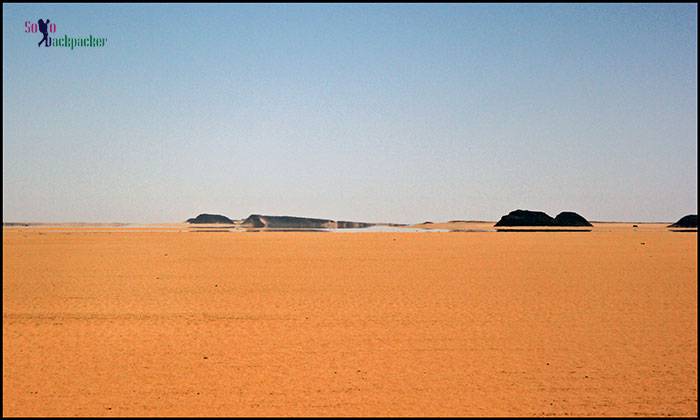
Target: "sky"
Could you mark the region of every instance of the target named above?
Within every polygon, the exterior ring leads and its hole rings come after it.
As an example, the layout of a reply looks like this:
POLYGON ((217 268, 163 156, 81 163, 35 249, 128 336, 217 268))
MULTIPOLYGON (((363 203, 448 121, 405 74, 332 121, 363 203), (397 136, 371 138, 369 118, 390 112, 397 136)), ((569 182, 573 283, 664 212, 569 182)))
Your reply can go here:
POLYGON ((252 213, 316 217, 340 220, 405 223, 454 220, 495 220, 515 209, 540 210, 554 216, 562 211, 574 211, 593 221, 675 221, 687 214, 697 214, 697 4, 581 4, 577 5, 517 4, 219 4, 193 5, 3 4, 3 222, 177 222, 204 212, 243 218, 252 213), (42 33, 25 33, 25 24, 42 18, 57 24, 53 38, 94 36, 108 39, 103 47, 38 47, 42 33))

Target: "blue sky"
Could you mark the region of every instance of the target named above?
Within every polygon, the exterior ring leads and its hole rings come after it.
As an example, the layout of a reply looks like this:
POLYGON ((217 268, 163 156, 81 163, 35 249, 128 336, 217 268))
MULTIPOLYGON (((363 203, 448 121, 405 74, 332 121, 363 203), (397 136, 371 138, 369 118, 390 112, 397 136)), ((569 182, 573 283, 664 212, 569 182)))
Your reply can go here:
POLYGON ((697 6, 693 4, 630 5, 326 4, 249 5, 235 4, 185 5, 3 4, 3 221, 171 222, 209 211, 239 218, 255 213, 332 218, 345 220, 411 222, 468 219, 496 220, 516 207, 549 212, 576 211, 591 220, 672 221, 697 210, 697 6), (56 35, 107 37, 106 47, 73 49, 36 47, 42 34, 24 33, 24 22, 48 18, 57 25, 56 35))

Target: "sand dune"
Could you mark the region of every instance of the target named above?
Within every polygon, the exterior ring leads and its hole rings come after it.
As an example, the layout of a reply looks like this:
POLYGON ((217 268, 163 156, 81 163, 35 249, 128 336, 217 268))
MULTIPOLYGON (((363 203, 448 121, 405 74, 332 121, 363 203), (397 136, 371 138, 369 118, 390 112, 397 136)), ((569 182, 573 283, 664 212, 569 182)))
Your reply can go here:
MULTIPOLYGON (((14 228, 3 228, 3 416, 423 416, 650 416, 697 416, 697 233, 673 233, 663 225, 597 224, 590 233, 311 233, 191 232, 169 228, 145 230, 14 228)), ((475 229, 482 225, 458 222, 463 229, 475 229)))

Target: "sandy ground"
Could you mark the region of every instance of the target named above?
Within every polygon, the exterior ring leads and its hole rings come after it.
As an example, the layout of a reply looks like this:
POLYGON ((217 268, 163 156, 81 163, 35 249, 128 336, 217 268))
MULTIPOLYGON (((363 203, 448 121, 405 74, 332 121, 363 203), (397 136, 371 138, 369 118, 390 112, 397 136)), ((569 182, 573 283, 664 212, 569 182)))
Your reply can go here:
POLYGON ((191 232, 173 229, 3 228, 3 416, 370 416, 550 416, 697 416, 697 233, 670 232, 662 225, 604 224, 589 232, 280 233, 270 232, 191 232))

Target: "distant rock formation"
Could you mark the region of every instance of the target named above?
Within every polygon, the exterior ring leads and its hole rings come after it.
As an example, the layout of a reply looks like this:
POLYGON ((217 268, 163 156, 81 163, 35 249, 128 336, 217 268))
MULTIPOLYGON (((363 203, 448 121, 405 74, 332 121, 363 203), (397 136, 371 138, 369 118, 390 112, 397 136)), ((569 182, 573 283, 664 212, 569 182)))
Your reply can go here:
POLYGON ((375 225, 372 223, 359 222, 343 221, 338 221, 337 224, 337 228, 341 229, 348 228, 355 228, 353 229, 361 228, 365 228, 370 227, 375 225))
POLYGON ((187 219, 187 223, 198 224, 234 224, 234 221, 225 216, 221 215, 207 214, 201 214, 194 218, 187 219))
POLYGON ((668 226, 669 227, 680 228, 697 228, 698 215, 687 215, 683 217, 680 220, 673 224, 668 226))
POLYGON ((258 215, 250 215, 250 216, 242 221, 240 226, 242 227, 253 228, 261 228, 265 227, 265 221, 264 216, 258 215))
POLYGON ((589 227, 593 225, 583 217, 578 214, 574 212, 562 212, 554 218, 554 222, 556 226, 587 226, 589 227))
POLYGON ((562 212, 553 218, 543 212, 537 211, 522 210, 518 209, 502 217, 495 225, 496 227, 501 226, 588 226, 592 226, 587 220, 578 214, 573 212, 562 212))
POLYGON ((507 215, 503 216, 494 226, 555 226, 553 218, 543 212, 535 211, 523 210, 517 209, 519 210, 512 211, 507 215))
POLYGON ((285 216, 275 216, 252 214, 242 222, 241 227, 252 228, 268 228, 291 229, 307 229, 314 228, 331 229, 336 228, 340 229, 355 228, 364 228, 374 226, 373 223, 342 221, 337 221, 325 219, 285 216))
POLYGON ((332 228, 333 220, 309 218, 286 216, 271 216, 252 214, 242 222, 242 227, 267 228, 332 228))

